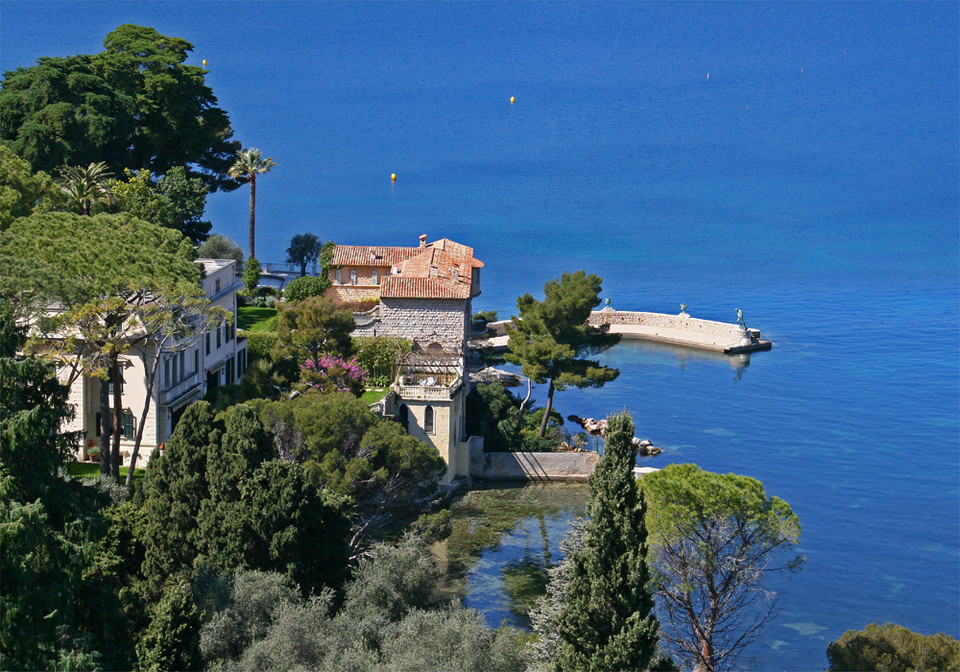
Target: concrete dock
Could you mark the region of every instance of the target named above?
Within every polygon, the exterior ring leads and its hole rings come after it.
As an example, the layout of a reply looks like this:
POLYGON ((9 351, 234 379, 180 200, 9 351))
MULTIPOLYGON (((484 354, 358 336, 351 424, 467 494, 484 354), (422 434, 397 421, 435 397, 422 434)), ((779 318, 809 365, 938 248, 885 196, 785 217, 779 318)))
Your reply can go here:
MULTIPOLYGON (((608 323, 611 333, 620 334, 623 339, 645 340, 719 352, 731 355, 772 349, 772 342, 762 339, 759 329, 742 329, 740 325, 693 318, 684 312, 677 315, 631 311, 615 311, 611 307, 591 313, 589 322, 596 326, 608 323)), ((508 339, 504 327, 509 320, 487 324, 497 334, 488 340, 493 350, 506 350, 508 339)))

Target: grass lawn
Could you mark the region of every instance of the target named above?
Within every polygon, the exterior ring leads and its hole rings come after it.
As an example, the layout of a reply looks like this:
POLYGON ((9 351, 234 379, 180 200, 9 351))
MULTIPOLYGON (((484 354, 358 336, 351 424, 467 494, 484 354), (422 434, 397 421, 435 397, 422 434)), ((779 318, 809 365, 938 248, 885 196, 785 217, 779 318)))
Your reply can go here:
POLYGON ((383 398, 389 392, 389 388, 380 388, 374 389, 365 390, 360 399, 367 404, 371 404, 376 402, 383 398))
POLYGON ((276 331, 277 327, 277 310, 273 308, 248 306, 238 307, 237 327, 241 330, 257 332, 263 332, 276 331))
MULTIPOLYGON (((82 478, 99 478, 100 474, 100 467, 99 463, 89 462, 73 462, 68 464, 68 471, 72 476, 82 478)), ((134 480, 142 479, 145 475, 145 469, 141 468, 136 468, 134 472, 134 480)), ((120 467, 120 474, 124 479, 129 471, 129 467, 120 467)))

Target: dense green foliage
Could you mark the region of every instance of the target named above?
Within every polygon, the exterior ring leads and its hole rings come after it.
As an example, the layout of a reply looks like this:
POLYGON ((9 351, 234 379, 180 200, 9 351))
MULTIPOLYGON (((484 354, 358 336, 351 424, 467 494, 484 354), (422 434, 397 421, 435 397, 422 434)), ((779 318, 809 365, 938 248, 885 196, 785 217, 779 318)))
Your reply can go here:
POLYGON ((647 539, 644 498, 633 474, 636 450, 632 443, 634 426, 628 414, 620 413, 610 417, 604 453, 589 481, 591 496, 588 508, 589 519, 583 537, 583 548, 572 556, 563 609, 557 619, 557 630, 561 640, 557 661, 557 670, 645 670, 656 659, 659 625, 654 613, 654 603, 647 561, 647 539))
POLYGON ((283 289, 283 296, 286 301, 300 301, 312 297, 320 297, 329 288, 330 284, 329 280, 325 278, 312 276, 303 276, 292 281, 283 289))
POLYGON ((129 658, 129 647, 122 643, 127 634, 109 578, 89 570, 90 559, 95 557, 97 544, 105 532, 106 523, 96 511, 110 501, 95 488, 86 488, 59 475, 76 437, 60 433, 61 422, 72 415, 65 388, 58 384, 52 370, 36 359, 15 355, 24 337, 9 301, 0 301, 0 549, 0 669, 51 669, 57 666, 93 666, 95 659, 110 667, 123 666, 129 658))
POLYGON ((112 183, 110 189, 120 210, 145 220, 178 230, 195 243, 205 240, 212 226, 210 222, 202 220, 205 208, 208 186, 199 178, 189 176, 183 166, 173 166, 158 180, 148 169, 140 170, 135 173, 128 169, 124 171, 125 180, 119 180, 112 183))
POLYGON ((945 634, 925 635, 891 623, 877 624, 872 622, 863 631, 848 630, 837 640, 828 645, 827 652, 830 672, 930 672, 960 669, 960 641, 945 634))
POLYGON ((104 41, 104 51, 98 54, 39 59, 36 65, 6 72, 0 92, 0 139, 35 169, 53 173, 64 165, 84 165, 104 161, 112 172, 119 176, 125 168, 147 169, 161 176, 175 166, 187 166, 198 174, 210 188, 235 188, 237 184, 226 176, 240 144, 230 140, 232 134, 229 119, 204 81, 204 69, 183 63, 194 46, 183 39, 161 35, 155 29, 126 24, 109 33, 104 41))
POLYGON ((524 669, 516 632, 505 628, 494 633, 485 626, 480 615, 434 593, 440 573, 426 548, 415 538, 407 537, 396 547, 378 543, 359 564, 347 589, 343 608, 334 615, 329 594, 307 599, 272 575, 240 571, 228 585, 211 619, 203 626, 201 644, 204 655, 214 668, 220 664, 228 669, 283 672, 287 670, 306 669, 332 672, 347 669, 361 672, 438 669, 468 672, 494 671, 509 672, 524 669))
POLYGON ((152 461, 146 480, 144 511, 147 517, 144 533, 145 556, 144 567, 148 582, 169 576, 191 577, 194 570, 204 568, 222 572, 242 567, 282 572, 309 592, 325 585, 339 585, 346 560, 346 536, 348 525, 341 512, 342 501, 308 483, 306 472, 296 464, 274 460, 269 437, 251 409, 243 405, 233 408, 224 425, 214 419, 210 405, 200 402, 188 408, 167 445, 165 455, 152 461))
POLYGON ((393 382, 395 365, 399 356, 411 351, 411 342, 402 338, 380 337, 359 337, 352 340, 357 361, 369 375, 369 384, 376 386, 387 386, 393 382))
POLYGON ((522 374, 538 384, 548 383, 546 413, 542 419, 539 435, 542 439, 545 435, 555 389, 562 391, 569 386, 580 388, 600 387, 618 377, 619 371, 585 358, 603 351, 620 341, 620 335, 608 333, 608 328, 593 327, 588 322, 592 310, 600 304, 601 280, 598 276, 580 271, 574 273, 563 273, 559 281, 553 280, 544 285, 545 299, 537 302, 529 293, 517 298, 518 315, 506 328, 509 338, 506 360, 522 367, 522 374))
POLYGON ((244 289, 249 296, 255 296, 262 271, 261 265, 255 257, 249 256, 244 267, 243 279, 244 289))
POLYGON ((237 263, 238 270, 243 265, 244 255, 242 249, 234 242, 226 236, 219 234, 213 234, 206 238, 197 248, 197 258, 203 258, 226 259, 234 259, 237 263))
POLYGON ((643 488, 651 507, 647 522, 651 537, 651 557, 664 627, 663 634, 678 658, 689 666, 705 670, 731 669, 745 645, 754 640, 761 627, 775 615, 776 595, 764 587, 764 579, 769 573, 799 571, 804 557, 793 553, 801 532, 798 518, 784 500, 766 495, 762 482, 742 475, 709 473, 692 464, 670 465, 643 478, 643 488))
POLYGON ((303 463, 311 482, 348 497, 353 504, 355 547, 364 538, 375 538, 385 530, 408 518, 416 518, 422 511, 425 501, 435 492, 437 479, 446 466, 432 447, 407 435, 398 424, 378 419, 364 403, 351 394, 342 392, 323 394, 316 391, 309 391, 298 397, 262 405, 260 418, 273 434, 275 453, 303 463))
POLYGON ((36 212, 53 207, 53 203, 58 199, 58 191, 51 177, 42 171, 34 173, 29 163, 18 157, 5 145, 0 144, 0 231, 6 230, 15 219, 28 216, 36 212))
POLYGON ((554 450, 563 442, 563 419, 557 412, 551 411, 547 430, 541 439, 539 432, 545 409, 538 409, 528 413, 523 413, 521 400, 512 394, 500 383, 480 383, 472 390, 466 399, 467 423, 468 435, 484 437, 484 452, 514 452, 518 451, 547 452, 554 450))

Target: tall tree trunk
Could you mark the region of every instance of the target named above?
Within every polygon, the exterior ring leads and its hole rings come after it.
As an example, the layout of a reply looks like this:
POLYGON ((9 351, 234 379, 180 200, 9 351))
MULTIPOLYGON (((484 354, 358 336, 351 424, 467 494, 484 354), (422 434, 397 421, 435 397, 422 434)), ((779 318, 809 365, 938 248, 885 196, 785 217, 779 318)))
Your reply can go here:
POLYGON ((111 369, 111 373, 114 387, 113 402, 114 407, 113 440, 111 455, 111 473, 114 479, 118 484, 120 480, 119 471, 121 461, 120 452, 120 445, 123 429, 123 415, 121 383, 121 372, 119 360, 115 355, 111 369))
POLYGON ((101 476, 108 476, 111 472, 110 440, 111 436, 110 425, 110 419, 111 415, 109 395, 109 387, 106 380, 98 379, 99 384, 100 426, 100 470, 101 476))
POLYGON ((543 417, 540 428, 539 438, 544 438, 547 425, 549 420, 549 416, 552 409, 552 403, 554 391, 555 391, 553 379, 551 378, 549 383, 547 400, 543 417))
MULTIPOLYGON (((130 467, 128 473, 125 484, 129 488, 132 484, 136 464, 147 418, 151 404, 152 398, 152 394, 155 384, 161 358, 162 346, 158 345, 156 351, 156 356, 152 365, 146 372, 146 396, 143 409, 137 429, 134 446, 131 457, 130 467)), ((146 362, 146 355, 144 359, 146 362)))
POLYGON ((249 177, 250 191, 249 214, 249 257, 255 258, 255 213, 256 191, 256 177, 252 172, 249 177))
POLYGON ((527 393, 520 406, 520 414, 521 416, 525 413, 532 394, 532 381, 528 376, 527 381, 527 393))

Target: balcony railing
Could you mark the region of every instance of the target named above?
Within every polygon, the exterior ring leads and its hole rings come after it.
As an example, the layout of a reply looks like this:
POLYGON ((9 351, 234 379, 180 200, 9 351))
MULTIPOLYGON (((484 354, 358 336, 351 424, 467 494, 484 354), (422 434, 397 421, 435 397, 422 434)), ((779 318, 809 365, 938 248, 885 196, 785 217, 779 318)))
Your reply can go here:
POLYGON ((199 385, 200 379, 198 372, 192 372, 173 385, 161 390, 158 396, 158 403, 164 405, 174 401, 193 387, 199 385))
POLYGON ((396 387, 401 397, 405 399, 414 400, 451 400, 458 392, 462 384, 462 379, 458 376, 450 385, 443 385, 439 383, 430 385, 424 384, 420 381, 413 381, 406 377, 401 377, 396 387))

